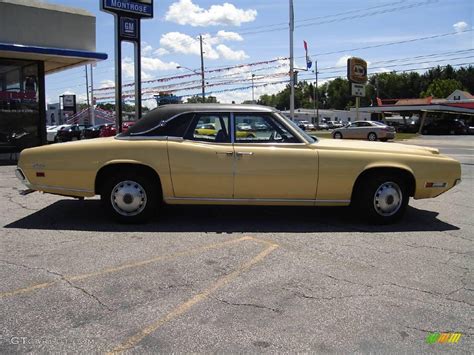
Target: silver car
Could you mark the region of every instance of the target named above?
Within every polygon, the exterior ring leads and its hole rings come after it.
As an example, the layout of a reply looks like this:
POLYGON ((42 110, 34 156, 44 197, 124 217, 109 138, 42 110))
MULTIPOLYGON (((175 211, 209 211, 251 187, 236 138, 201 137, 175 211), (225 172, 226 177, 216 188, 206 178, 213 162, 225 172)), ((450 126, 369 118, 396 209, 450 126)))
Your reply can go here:
POLYGON ((334 139, 366 139, 370 141, 378 141, 376 140, 385 141, 395 138, 395 129, 382 123, 375 121, 357 121, 348 124, 341 128, 335 129, 332 134, 334 139))

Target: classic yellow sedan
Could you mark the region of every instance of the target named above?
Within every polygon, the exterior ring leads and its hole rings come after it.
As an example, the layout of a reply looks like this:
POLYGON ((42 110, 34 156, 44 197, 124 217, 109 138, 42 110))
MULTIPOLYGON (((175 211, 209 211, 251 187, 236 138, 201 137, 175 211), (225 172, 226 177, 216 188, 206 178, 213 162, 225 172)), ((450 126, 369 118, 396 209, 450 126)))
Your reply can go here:
POLYGON ((275 109, 261 106, 205 104, 190 104, 161 106, 149 113, 126 132, 113 137, 51 145, 24 150, 19 159, 17 175, 29 189, 78 198, 100 195, 106 210, 119 221, 127 223, 142 222, 150 218, 161 204, 295 205, 302 206, 353 206, 374 223, 390 223, 398 220, 406 210, 410 196, 419 199, 436 197, 460 183, 461 171, 460 162, 439 153, 437 149, 390 143, 317 139, 308 135, 275 109), (236 127, 259 127, 254 137, 238 137, 236 127), (201 135, 195 129, 209 123, 213 123, 217 131, 216 135, 201 135))

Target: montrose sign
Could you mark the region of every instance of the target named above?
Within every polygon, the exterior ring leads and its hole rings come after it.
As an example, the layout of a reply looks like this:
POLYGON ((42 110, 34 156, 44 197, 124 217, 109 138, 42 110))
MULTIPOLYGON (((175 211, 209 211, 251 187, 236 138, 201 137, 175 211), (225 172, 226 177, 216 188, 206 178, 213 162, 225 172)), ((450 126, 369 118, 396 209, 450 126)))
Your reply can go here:
POLYGON ((113 14, 115 19, 115 102, 116 124, 118 131, 121 132, 122 128, 122 110, 123 106, 122 89, 122 42, 132 42, 134 47, 135 97, 135 116, 137 120, 141 118, 141 57, 141 19, 149 19, 153 18, 153 0, 101 0, 101 10, 105 12, 113 14))
POLYGON ((142 17, 153 18, 153 0, 102 0, 102 10, 107 12, 116 13, 121 13, 134 14, 139 16, 137 17, 142 17))

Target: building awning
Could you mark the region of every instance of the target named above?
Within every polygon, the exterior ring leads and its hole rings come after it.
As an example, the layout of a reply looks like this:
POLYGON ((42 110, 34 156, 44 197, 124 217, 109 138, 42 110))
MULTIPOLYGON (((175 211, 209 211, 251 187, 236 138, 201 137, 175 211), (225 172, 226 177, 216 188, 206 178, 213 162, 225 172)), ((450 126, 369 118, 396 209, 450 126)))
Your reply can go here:
POLYGON ((69 68, 83 65, 107 59, 108 55, 105 53, 92 52, 79 50, 56 48, 43 47, 23 45, 0 43, 0 58, 19 59, 44 61, 45 65, 45 73, 49 74, 69 68))

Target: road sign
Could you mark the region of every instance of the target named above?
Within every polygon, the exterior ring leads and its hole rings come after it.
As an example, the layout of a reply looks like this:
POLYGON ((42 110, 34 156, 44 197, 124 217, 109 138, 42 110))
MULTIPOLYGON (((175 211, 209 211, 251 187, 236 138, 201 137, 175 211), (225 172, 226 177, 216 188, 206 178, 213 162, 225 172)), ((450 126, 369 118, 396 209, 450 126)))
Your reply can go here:
POLYGON ((367 75, 367 62, 360 58, 352 57, 347 60, 347 76, 348 80, 352 83, 365 84, 368 78, 367 75))
POLYGON ((351 85, 351 90, 352 96, 359 97, 365 97, 365 89, 366 85, 353 83, 351 85))
POLYGON ((127 15, 136 17, 141 18, 153 18, 153 0, 102 0, 101 5, 101 9, 106 12, 117 14, 127 15))

